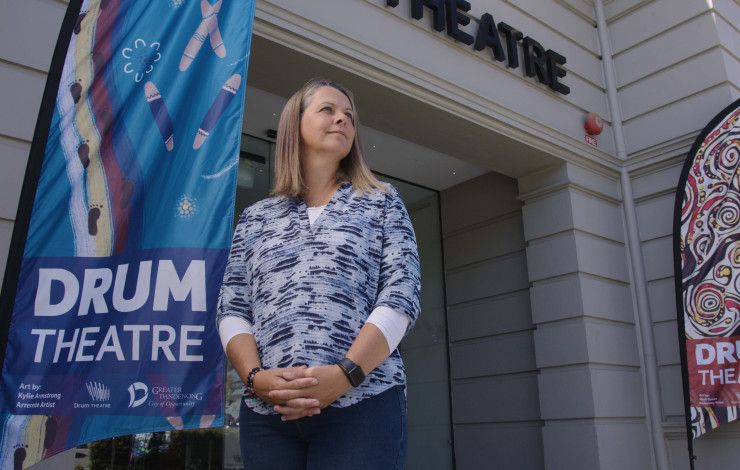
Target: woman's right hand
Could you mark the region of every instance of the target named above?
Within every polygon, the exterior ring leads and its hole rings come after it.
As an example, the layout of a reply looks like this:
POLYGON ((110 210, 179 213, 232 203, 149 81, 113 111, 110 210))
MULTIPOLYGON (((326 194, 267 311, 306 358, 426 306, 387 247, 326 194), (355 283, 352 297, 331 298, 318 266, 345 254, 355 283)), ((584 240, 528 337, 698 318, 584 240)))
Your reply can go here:
POLYGON ((318 385, 318 378, 306 376, 306 367, 293 367, 291 368, 278 368, 261 370, 254 375, 253 380, 255 394, 265 402, 274 406, 281 405, 281 413, 284 419, 295 419, 320 413, 318 399, 299 397, 281 401, 275 400, 269 397, 270 392, 276 390, 298 390, 318 385))

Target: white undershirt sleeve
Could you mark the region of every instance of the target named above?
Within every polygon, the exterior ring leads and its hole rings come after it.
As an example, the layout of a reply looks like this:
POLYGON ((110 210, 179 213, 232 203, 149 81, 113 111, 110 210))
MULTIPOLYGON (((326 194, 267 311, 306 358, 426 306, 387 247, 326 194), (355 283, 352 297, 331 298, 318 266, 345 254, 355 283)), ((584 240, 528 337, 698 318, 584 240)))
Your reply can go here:
POLYGON ((253 334, 253 325, 248 321, 243 318, 235 316, 227 316, 220 321, 218 327, 219 335, 225 352, 229 341, 234 337, 241 333, 253 334))
POLYGON ((407 315, 386 306, 379 306, 373 310, 366 321, 375 325, 383 334, 388 344, 389 351, 393 352, 398 346, 405 334, 411 319, 407 315))

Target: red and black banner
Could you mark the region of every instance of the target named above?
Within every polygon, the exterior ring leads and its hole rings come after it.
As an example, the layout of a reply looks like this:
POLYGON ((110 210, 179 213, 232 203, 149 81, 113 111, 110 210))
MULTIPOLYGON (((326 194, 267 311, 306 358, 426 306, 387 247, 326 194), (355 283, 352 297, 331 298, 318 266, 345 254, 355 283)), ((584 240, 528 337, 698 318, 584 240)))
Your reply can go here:
POLYGON ((717 114, 698 136, 687 158, 678 184, 674 214, 674 251, 678 322, 683 367, 689 452, 693 455, 693 440, 726 423, 737 420, 740 409, 740 229, 740 171, 740 99, 717 114))

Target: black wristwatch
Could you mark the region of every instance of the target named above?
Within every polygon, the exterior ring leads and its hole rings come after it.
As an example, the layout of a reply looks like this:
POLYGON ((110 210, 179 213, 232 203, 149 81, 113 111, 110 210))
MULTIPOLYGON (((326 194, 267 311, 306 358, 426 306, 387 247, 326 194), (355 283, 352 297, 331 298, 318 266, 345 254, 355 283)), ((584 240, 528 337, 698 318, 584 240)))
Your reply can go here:
POLYGON ((365 374, 360 367, 351 360, 346 357, 340 361, 336 364, 340 367, 347 377, 350 383, 353 387, 357 387, 363 382, 365 378, 365 374))

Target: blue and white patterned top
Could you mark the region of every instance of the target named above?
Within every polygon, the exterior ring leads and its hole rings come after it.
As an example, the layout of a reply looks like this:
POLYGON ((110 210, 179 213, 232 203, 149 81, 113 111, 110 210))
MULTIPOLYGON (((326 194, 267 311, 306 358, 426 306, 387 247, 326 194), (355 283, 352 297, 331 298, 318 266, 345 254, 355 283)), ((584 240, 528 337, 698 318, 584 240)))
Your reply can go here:
MULTIPOLYGON (((262 366, 266 368, 332 364, 342 359, 375 307, 386 306, 410 316, 410 331, 420 312, 420 268, 414 231, 404 205, 396 189, 389 184, 387 193, 375 189, 363 192, 354 191, 350 182, 341 185, 314 224, 310 225, 305 202, 302 198, 273 197, 262 200, 244 210, 237 224, 217 308, 217 322, 229 315, 238 316, 252 324, 262 366)), ((395 385, 404 385, 407 377, 397 348, 384 362, 368 375, 364 382, 341 397, 332 406, 345 407, 377 394, 395 385)), ((261 414, 275 413, 270 406, 256 398, 246 402, 250 408, 261 414)))

